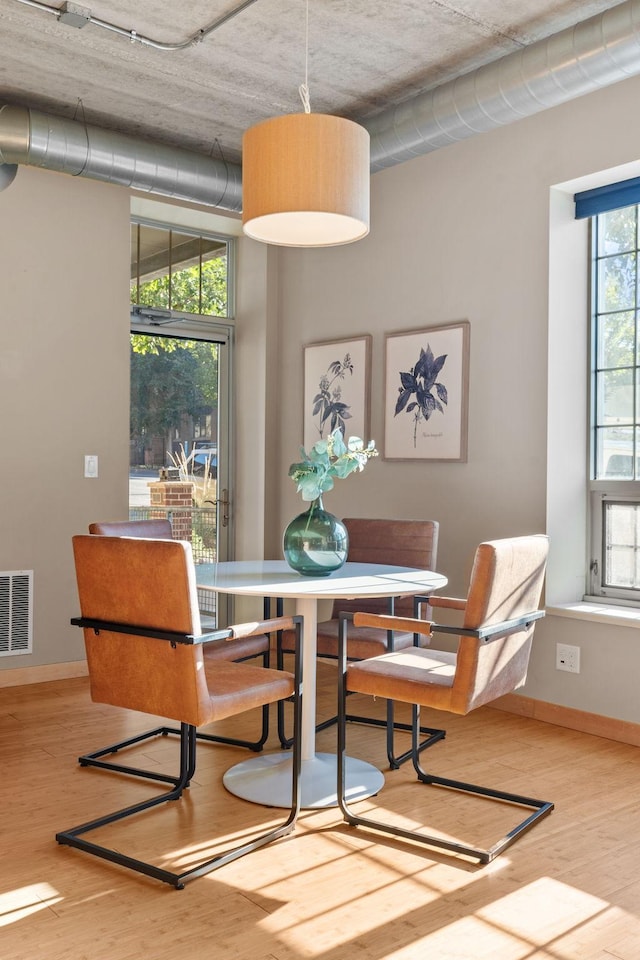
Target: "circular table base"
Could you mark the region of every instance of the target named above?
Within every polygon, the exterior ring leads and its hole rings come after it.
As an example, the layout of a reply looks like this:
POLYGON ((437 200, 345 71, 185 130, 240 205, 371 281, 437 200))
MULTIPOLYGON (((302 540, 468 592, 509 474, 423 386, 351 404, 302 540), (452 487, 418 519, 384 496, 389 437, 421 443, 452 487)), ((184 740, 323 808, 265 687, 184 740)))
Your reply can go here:
MULTIPOLYGON (((223 776, 224 787, 231 793, 243 799, 269 806, 286 808, 291 806, 292 755, 289 751, 261 755, 242 762, 229 769, 223 776)), ((335 754, 318 753, 313 759, 302 761, 301 808, 307 809, 337 806, 336 780, 337 776, 337 758, 335 754)), ((374 766, 361 760, 346 757, 347 800, 354 801, 367 798, 379 792, 384 783, 384 775, 374 766)))

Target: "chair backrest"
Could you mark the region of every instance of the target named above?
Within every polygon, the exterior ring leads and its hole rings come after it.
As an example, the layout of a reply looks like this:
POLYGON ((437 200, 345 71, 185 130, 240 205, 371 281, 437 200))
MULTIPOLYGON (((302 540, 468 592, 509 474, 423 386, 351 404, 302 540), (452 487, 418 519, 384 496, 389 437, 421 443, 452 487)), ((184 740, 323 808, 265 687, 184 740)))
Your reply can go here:
MULTIPOLYGON (((436 570, 439 527, 438 521, 424 520, 408 520, 348 518, 343 521, 347 529, 349 538, 348 560, 354 562, 377 563, 436 570)), ((342 612, 363 612, 385 614, 389 612, 389 600, 373 598, 354 600, 335 600, 331 617, 336 618, 342 612)), ((413 597, 396 599, 394 613, 399 616, 413 616, 413 597)))
MULTIPOLYGON (((475 555, 465 609, 463 626, 472 629, 514 619, 538 609, 545 573, 548 550, 548 538, 542 534, 484 542, 479 545, 475 555)), ((451 700, 451 705, 455 712, 464 713, 514 690, 525 682, 535 624, 535 620, 528 628, 488 642, 460 635, 451 700)))
POLYGON ((200 632, 195 575, 190 544, 183 541, 80 535, 72 538, 80 607, 82 617, 124 625, 123 632, 83 628, 93 700, 197 725, 208 721, 210 700, 203 664, 202 646, 177 643, 126 633, 126 625, 198 636, 200 632))
POLYGON ((172 527, 169 519, 156 519, 94 522, 89 525, 89 533, 94 535, 120 537, 132 537, 162 539, 172 539, 172 527))

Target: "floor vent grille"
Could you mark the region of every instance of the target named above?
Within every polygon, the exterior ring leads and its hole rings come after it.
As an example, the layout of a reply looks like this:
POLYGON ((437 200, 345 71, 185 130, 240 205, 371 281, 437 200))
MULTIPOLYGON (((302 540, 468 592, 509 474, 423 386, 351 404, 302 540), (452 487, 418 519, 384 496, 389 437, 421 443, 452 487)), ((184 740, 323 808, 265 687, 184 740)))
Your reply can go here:
POLYGON ((33 571, 13 571, 11 572, 0 572, 0 657, 32 653, 33 571))

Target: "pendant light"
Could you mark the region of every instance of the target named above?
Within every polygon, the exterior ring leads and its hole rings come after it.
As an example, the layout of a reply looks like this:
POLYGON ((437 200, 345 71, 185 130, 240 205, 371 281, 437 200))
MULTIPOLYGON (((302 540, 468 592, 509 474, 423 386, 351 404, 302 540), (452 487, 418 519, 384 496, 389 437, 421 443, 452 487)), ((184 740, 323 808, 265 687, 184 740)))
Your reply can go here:
MULTIPOLYGON (((243 182, 243 230, 249 237, 271 244, 300 247, 316 247, 346 244, 366 236, 369 231, 369 181, 370 177, 369 134, 363 127, 349 120, 331 115, 311 113, 305 67, 305 84, 299 88, 305 112, 280 116, 259 123, 244 133, 242 150, 243 182)), ((306 54, 308 63, 308 0, 306 54)))

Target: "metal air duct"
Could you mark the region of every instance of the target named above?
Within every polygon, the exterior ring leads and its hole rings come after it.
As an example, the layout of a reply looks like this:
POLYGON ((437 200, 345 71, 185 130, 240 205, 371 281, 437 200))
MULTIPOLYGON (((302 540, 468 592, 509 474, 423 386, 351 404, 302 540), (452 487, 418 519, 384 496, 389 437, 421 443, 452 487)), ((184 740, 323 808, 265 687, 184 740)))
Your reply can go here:
MULTIPOLYGON (((627 0, 612 9, 380 113, 372 119, 358 121, 371 133, 371 172, 411 159, 452 143, 532 115, 640 73, 640 0, 627 0)), ((153 143, 16 107, 6 106, 0 109, 0 190, 14 178, 2 164, 30 164, 233 211, 241 211, 241 167, 181 149, 153 143)))
MULTIPOLYGON (((135 189, 239 212, 241 208, 241 168, 201 154, 105 130, 76 121, 43 114, 38 111, 7 105, 0 108, 0 164, 24 164, 121 185, 135 189)), ((4 168, 0 165, 0 185, 4 168)))
POLYGON ((605 12, 415 97, 362 123, 371 136, 371 172, 427 153, 452 143, 532 115, 640 73, 640 0, 628 0, 605 12))

